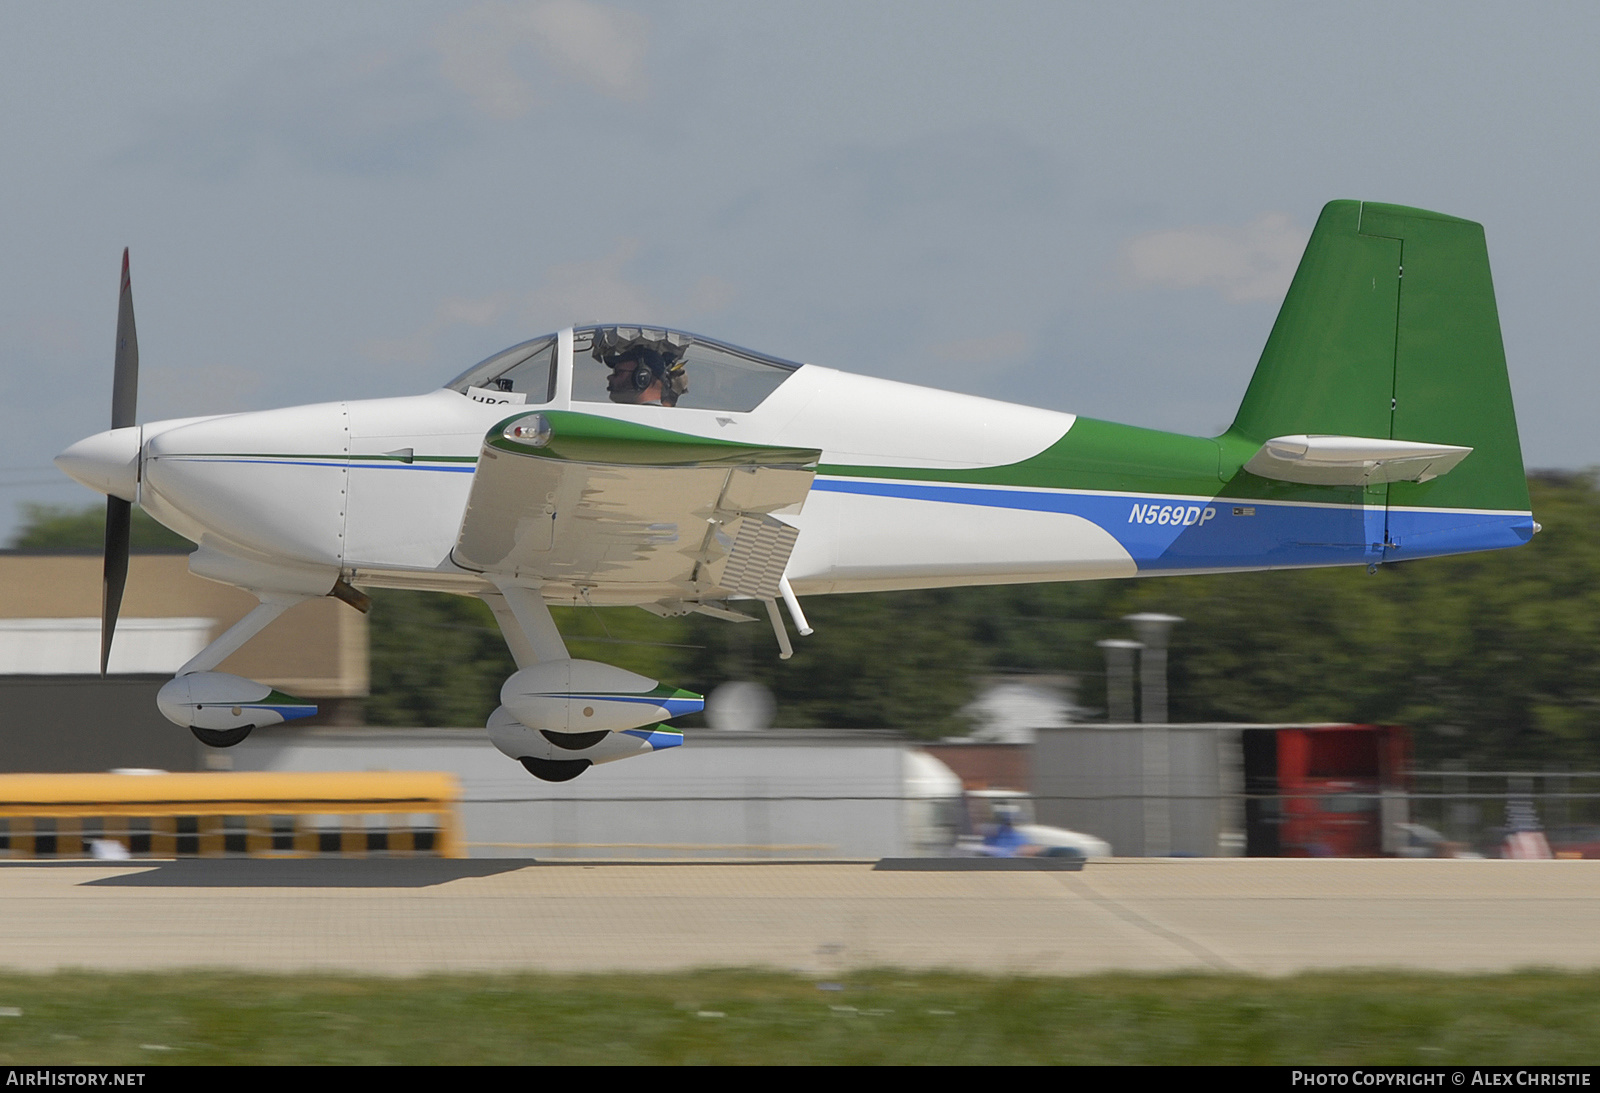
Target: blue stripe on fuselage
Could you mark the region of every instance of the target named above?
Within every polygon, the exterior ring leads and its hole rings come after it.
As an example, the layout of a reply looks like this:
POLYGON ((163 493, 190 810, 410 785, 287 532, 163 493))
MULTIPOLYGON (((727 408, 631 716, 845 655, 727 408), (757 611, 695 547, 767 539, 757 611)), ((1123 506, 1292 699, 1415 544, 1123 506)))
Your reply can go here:
POLYGON ((661 750, 683 745, 684 739, 684 733, 662 729, 658 726, 636 729, 622 730, 622 734, 632 736, 642 740, 649 744, 653 750, 661 750))
POLYGON ((812 488, 817 491, 904 498, 959 505, 1060 513, 1086 518, 1112 535, 1128 552, 1141 571, 1188 570, 1365 564, 1517 546, 1527 541, 1533 531, 1530 514, 1421 510, 1347 504, 1291 504, 1228 498, 1181 498, 940 484, 817 477, 812 488))
POLYGON ((617 702, 655 706, 667 711, 667 716, 671 718, 699 712, 704 708, 705 702, 703 698, 689 698, 607 693, 557 692, 543 692, 531 697, 602 703, 617 702))

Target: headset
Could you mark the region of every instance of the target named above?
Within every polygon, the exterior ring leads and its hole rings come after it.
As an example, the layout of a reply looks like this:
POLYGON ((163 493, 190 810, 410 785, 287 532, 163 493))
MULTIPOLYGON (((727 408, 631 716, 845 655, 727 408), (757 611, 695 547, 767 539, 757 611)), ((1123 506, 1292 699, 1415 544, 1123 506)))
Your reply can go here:
POLYGON ((643 392, 653 385, 661 378, 660 374, 662 370, 657 362, 653 362, 648 359, 652 354, 642 353, 634 358, 636 364, 632 374, 632 385, 635 390, 643 392))

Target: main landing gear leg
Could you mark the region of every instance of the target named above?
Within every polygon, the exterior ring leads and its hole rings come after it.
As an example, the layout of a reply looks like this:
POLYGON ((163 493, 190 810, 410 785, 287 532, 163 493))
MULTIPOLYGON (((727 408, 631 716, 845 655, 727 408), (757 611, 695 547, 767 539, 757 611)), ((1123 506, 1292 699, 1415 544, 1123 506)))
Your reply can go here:
POLYGON ((259 593, 261 603, 213 641, 177 671, 177 676, 210 671, 295 604, 311 597, 299 594, 275 593, 259 593))
POLYGON ((158 691, 157 704, 164 716, 176 724, 189 729, 198 740, 209 747, 223 748, 238 745, 256 728, 314 715, 317 706, 273 690, 269 685, 213 670, 294 604, 312 597, 297 593, 258 593, 262 602, 180 668, 176 676, 158 691))
POLYGON ((519 668, 526 667, 520 658, 527 654, 537 663, 569 659, 570 655, 556 626, 542 594, 538 589, 507 582, 497 584, 498 596, 484 596, 496 616, 519 668), (496 599, 500 600, 503 607, 496 604, 496 599))

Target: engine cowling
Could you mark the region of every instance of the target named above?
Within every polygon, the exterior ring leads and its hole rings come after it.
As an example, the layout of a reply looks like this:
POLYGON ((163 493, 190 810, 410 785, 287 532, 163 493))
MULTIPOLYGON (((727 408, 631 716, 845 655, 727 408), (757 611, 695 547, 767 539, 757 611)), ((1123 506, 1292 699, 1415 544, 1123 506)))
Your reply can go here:
POLYGON ((619 732, 700 711, 704 706, 703 696, 667 685, 615 666, 587 660, 564 659, 545 662, 520 670, 507 680, 501 691, 502 708, 525 727, 562 733, 619 732))

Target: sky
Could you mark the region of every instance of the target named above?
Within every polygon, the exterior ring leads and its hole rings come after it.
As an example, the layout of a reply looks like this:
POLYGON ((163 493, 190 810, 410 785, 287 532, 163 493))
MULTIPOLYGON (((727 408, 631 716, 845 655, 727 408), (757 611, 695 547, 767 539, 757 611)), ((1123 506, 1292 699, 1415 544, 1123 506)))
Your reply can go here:
POLYGON ((1600 464, 1592 347, 1600 344, 1600 125, 1600 5, 908 2, 631 3, 578 0, 466 3, 0 3, 0 543, 11 535, 23 502, 86 506, 100 499, 53 469, 50 458, 77 438, 108 427, 120 249, 130 247, 141 356, 140 420, 427 391, 503 346, 580 321, 669 324, 795 360, 1157 428, 1214 436, 1231 421, 1319 208, 1340 197, 1421 206, 1484 223, 1527 465, 1578 469, 1600 464))

